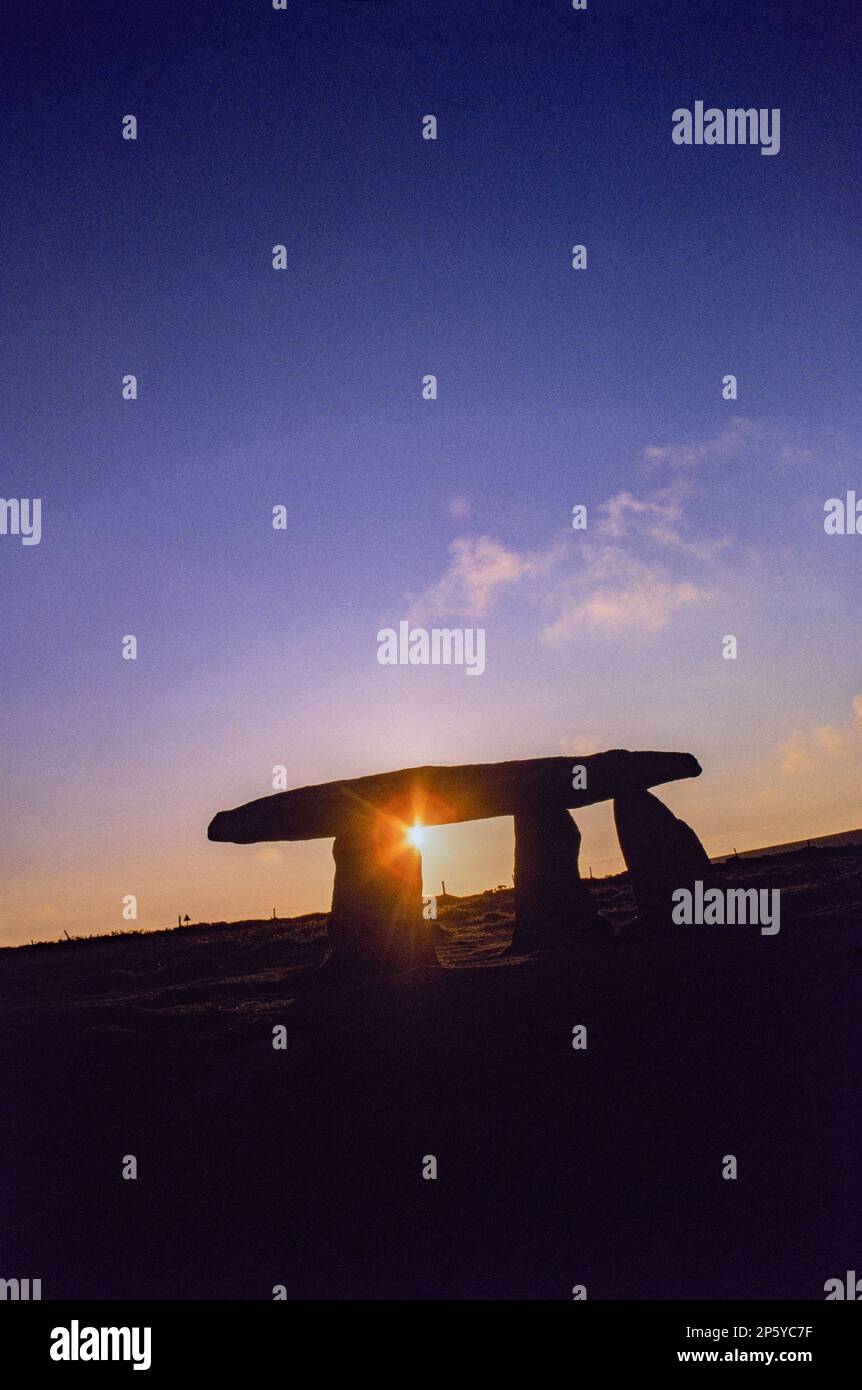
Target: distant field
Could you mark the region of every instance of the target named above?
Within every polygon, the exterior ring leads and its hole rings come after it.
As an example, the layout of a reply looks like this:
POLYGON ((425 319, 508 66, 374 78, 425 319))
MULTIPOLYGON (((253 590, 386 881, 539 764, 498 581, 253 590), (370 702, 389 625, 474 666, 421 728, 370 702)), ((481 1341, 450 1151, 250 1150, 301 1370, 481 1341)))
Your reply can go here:
MULTIPOLYGON (((824 836, 781 844, 740 851, 738 857, 743 858, 759 857, 765 855, 791 852, 808 847, 838 847, 848 845, 862 845, 862 828, 824 836)), ((720 863, 734 857, 732 853, 715 857, 712 862, 720 863)))

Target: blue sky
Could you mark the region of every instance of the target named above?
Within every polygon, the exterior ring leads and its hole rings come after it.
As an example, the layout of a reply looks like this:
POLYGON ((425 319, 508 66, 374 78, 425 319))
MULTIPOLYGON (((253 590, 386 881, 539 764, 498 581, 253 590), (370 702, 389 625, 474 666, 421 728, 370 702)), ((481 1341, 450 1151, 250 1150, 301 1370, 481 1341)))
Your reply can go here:
MULTIPOLYGON (((275 12, 265 3, 121 7, 97 4, 9 6, 0 144, 4 173, 3 496, 42 498, 43 540, 32 548, 0 535, 6 735, 3 769, 12 815, 2 852, 4 941, 115 927, 122 895, 137 893, 140 924, 326 907, 331 875, 329 845, 232 848, 205 842, 211 813, 271 790, 271 767, 285 764, 290 786, 403 765, 541 755, 620 745, 691 749, 705 766, 701 781, 666 793, 714 852, 855 826, 859 764, 859 538, 823 535, 823 501, 861 484, 858 376, 858 19, 847 7, 786 3, 541 4, 318 0, 275 12), (377 666, 376 631, 409 616, 486 627, 487 672, 471 681, 459 670, 377 666), (694 104, 781 108, 781 152, 672 144, 671 113, 694 104), (568 526, 573 503, 589 506, 587 533, 568 526), (120 660, 123 634, 138 636, 138 662, 120 660), (739 660, 721 660, 723 634, 739 636, 739 660), (140 399, 122 401, 120 380, 136 373, 140 399), (739 377, 739 401, 721 399, 726 372, 739 377), (139 118, 138 141, 120 139, 125 113, 139 118), (571 270, 573 244, 588 246, 588 270, 571 270), (437 115, 438 140, 420 139, 424 114, 437 115), (438 400, 421 399, 424 374, 438 376, 438 400), (288 508, 287 531, 271 530, 274 504, 288 508), (288 269, 272 270, 273 244, 287 246, 288 269)), ((425 853, 428 878, 465 892, 509 876, 510 824, 435 832, 425 853)), ((604 869, 619 867, 606 807, 584 818, 585 850, 604 869)))

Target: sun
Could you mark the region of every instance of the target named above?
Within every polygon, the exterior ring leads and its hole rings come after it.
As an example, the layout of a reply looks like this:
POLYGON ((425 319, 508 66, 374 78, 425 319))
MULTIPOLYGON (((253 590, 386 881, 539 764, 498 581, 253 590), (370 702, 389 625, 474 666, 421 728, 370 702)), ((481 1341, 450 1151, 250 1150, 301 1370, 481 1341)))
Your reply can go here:
POLYGON ((426 835, 425 829, 422 825, 417 823, 408 829, 407 834, 408 841, 415 847, 419 848, 425 843, 426 835))

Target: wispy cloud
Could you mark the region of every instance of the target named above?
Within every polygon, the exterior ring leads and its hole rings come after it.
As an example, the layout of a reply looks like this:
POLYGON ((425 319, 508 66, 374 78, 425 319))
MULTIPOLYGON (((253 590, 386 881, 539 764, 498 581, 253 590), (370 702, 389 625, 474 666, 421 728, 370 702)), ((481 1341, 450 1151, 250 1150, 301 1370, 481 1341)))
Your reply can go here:
POLYGON ((459 520, 469 520, 471 516, 471 505, 469 499, 464 496, 458 495, 452 497, 449 502, 449 512, 452 518, 459 520))
POLYGON ((679 551, 696 559, 707 559, 731 543, 727 536, 691 541, 682 534, 681 527, 684 521, 684 507, 676 489, 669 487, 644 498, 638 498, 628 491, 623 491, 599 506, 602 518, 594 529, 594 535, 603 538, 622 539, 635 528, 647 539, 660 546, 679 551))
POLYGON ((673 582, 660 571, 643 566, 636 577, 599 586, 583 598, 572 597, 566 602, 557 618, 543 630, 543 639, 552 645, 570 639, 585 628, 613 632, 628 629, 655 632, 661 630, 678 610, 700 602, 709 596, 709 592, 688 581, 673 582))
POLYGON ((857 694, 852 699, 853 721, 839 728, 829 724, 814 726, 808 729, 797 729, 778 746, 778 753, 780 770, 783 776, 793 776, 813 769, 825 762, 846 758, 862 750, 859 737, 862 732, 862 694, 857 694))
POLYGON ((690 474, 710 462, 731 459, 755 441, 765 441, 765 432, 757 422, 743 417, 734 417, 728 427, 706 440, 700 442, 647 446, 644 451, 644 459, 648 465, 670 469, 680 475, 690 474))
POLYGON ((524 579, 547 571, 554 562, 553 552, 533 556, 516 552, 488 535, 456 538, 450 545, 450 563, 440 580, 412 601, 409 615, 412 620, 422 622, 433 618, 454 617, 477 619, 486 617, 503 590, 510 589, 524 579))
POLYGON ((583 737, 566 737, 560 740, 560 751, 563 755, 580 756, 587 756, 599 751, 605 745, 595 737, 585 736, 583 737))
POLYGON ((265 844, 256 848, 254 857, 258 862, 273 864, 281 864, 283 861, 283 855, 280 849, 271 844, 265 844))
POLYGON ((686 514, 687 501, 696 489, 698 470, 714 461, 725 462, 764 437, 757 423, 739 417, 713 438, 694 444, 649 445, 643 453, 648 485, 640 496, 631 490, 620 491, 598 505, 586 531, 554 536, 544 550, 525 554, 488 535, 460 537, 451 543, 449 564, 439 580, 411 602, 410 618, 417 621, 439 618, 484 619, 503 596, 524 585, 546 616, 542 639, 553 644, 573 639, 579 632, 660 631, 678 613, 712 597, 717 576, 706 568, 731 542, 727 536, 691 536, 686 514))

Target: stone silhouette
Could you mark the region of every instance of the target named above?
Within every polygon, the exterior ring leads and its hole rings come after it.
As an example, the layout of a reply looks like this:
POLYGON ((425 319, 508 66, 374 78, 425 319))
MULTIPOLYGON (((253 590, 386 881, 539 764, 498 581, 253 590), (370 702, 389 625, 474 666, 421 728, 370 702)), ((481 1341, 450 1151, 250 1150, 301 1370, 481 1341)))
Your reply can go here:
POLYGON ((615 825, 642 919, 656 925, 671 925, 673 908, 672 895, 676 889, 689 888, 699 879, 708 885, 713 879, 709 860, 695 832, 656 797, 647 791, 624 793, 614 799, 615 825))
POLYGON ((695 848, 706 858, 693 833, 647 792, 649 787, 701 773, 693 755, 674 752, 633 752, 617 749, 576 759, 579 775, 573 787, 573 758, 548 758, 478 765, 420 767, 281 792, 216 815, 208 828, 209 839, 237 843, 334 837, 335 883, 330 923, 333 959, 344 964, 389 970, 436 964, 429 925, 422 917, 421 857, 408 838, 411 826, 447 824, 506 815, 515 817, 516 917, 512 948, 521 952, 581 943, 604 931, 578 870, 580 833, 568 810, 614 798, 629 848, 626 852, 642 911, 653 910, 682 857, 686 866, 695 865, 695 848), (651 843, 657 866, 651 871, 646 861, 651 843))
POLYGON ((334 959, 348 968, 379 966, 385 970, 437 965, 428 923, 422 917, 422 880, 421 855, 404 834, 404 825, 381 818, 377 824, 362 824, 335 837, 333 849, 335 876, 329 930, 334 959))
POLYGON ((525 807, 514 816, 515 843, 514 866, 515 900, 515 925, 510 952, 517 953, 587 944, 609 938, 610 928, 595 909, 588 889, 580 877, 578 862, 581 839, 579 828, 566 809, 557 807, 549 810, 540 805, 525 807))

